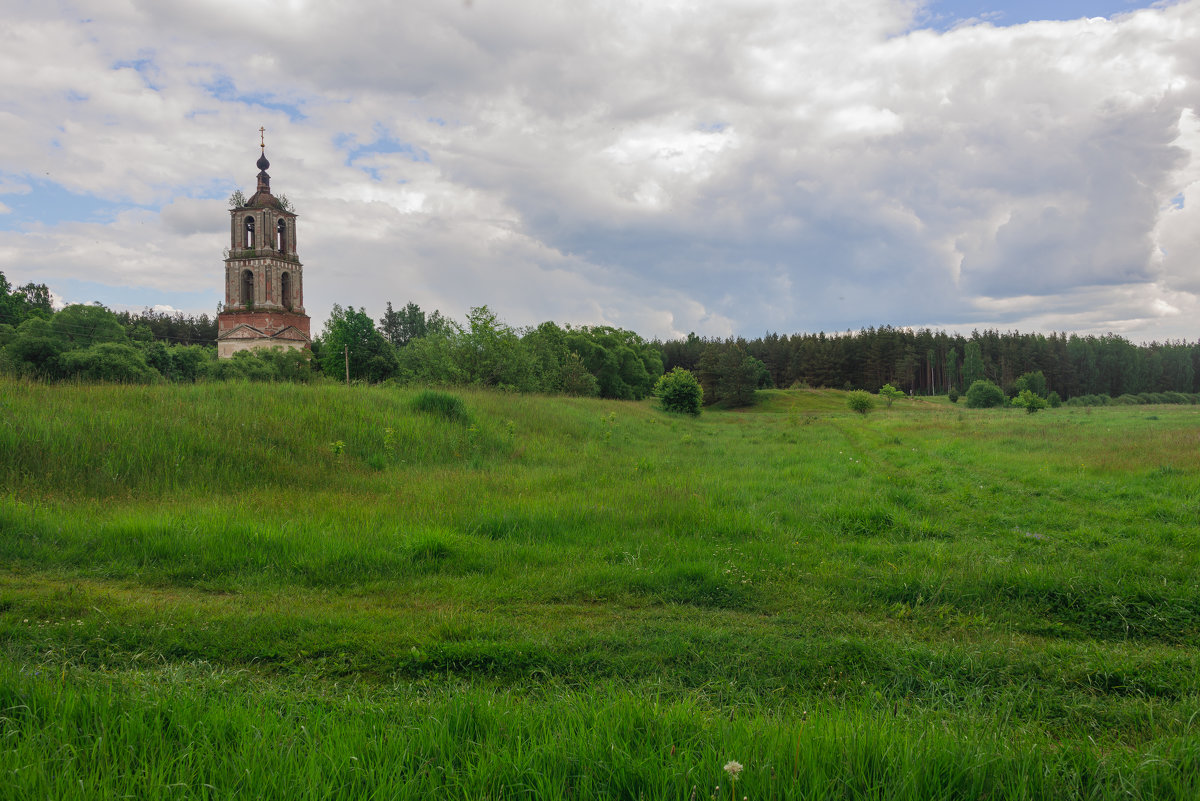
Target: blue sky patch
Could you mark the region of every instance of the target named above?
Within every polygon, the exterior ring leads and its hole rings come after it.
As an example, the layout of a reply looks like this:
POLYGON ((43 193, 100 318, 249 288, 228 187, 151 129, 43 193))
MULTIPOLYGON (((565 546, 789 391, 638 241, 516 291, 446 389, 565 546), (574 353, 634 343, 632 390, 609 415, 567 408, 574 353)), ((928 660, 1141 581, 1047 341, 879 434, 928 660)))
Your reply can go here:
POLYGON ((202 85, 204 89, 213 97, 224 102, 236 102, 281 112, 287 114, 291 122, 295 123, 305 120, 306 116, 299 105, 282 101, 276 95, 269 93, 240 93, 230 76, 222 75, 210 83, 202 85))
POLYGON ((14 176, 12 183, 23 183, 31 186, 31 191, 23 194, 13 193, 0 195, 0 201, 11 209, 11 213, 0 215, 0 230, 19 230, 31 224, 40 223, 50 226, 65 222, 82 222, 109 223, 116 219, 119 213, 133 208, 154 209, 149 206, 141 206, 125 201, 111 201, 84 194, 74 193, 49 180, 35 180, 14 176))
POLYGON ((160 90, 161 86, 155 83, 154 78, 158 75, 159 71, 153 60, 153 55, 147 55, 141 58, 115 62, 112 67, 114 70, 131 69, 138 73, 145 85, 149 88, 156 91, 160 90))
POLYGON ((346 152, 345 164, 356 168, 371 176, 374 181, 382 180, 376 167, 355 163, 364 157, 383 154, 401 154, 414 162, 430 162, 430 157, 427 151, 410 143, 401 141, 391 136, 378 125, 374 131, 375 140, 366 144, 359 143, 357 137, 352 134, 344 133, 337 134, 332 141, 335 147, 346 152))
POLYGON ((1038 20, 1070 20, 1089 17, 1107 17, 1152 6, 1152 0, 1056 0, 1049 2, 1042 0, 933 0, 926 5, 922 26, 940 30, 947 30, 965 20, 976 19, 989 22, 997 26, 1010 26, 1038 20))

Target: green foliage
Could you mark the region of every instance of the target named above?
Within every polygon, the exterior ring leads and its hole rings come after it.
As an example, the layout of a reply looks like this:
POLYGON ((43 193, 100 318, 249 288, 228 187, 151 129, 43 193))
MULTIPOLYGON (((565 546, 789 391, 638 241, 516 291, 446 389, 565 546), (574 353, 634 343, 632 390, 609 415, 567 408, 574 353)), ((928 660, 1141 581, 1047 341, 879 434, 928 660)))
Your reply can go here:
POLYGON ((166 349, 171 361, 167 372, 159 371, 166 377, 173 381, 194 382, 202 375, 203 364, 216 360, 216 353, 214 348, 197 345, 177 345, 166 349))
POLYGON ((129 341, 125 330, 113 313, 101 305, 74 304, 66 307, 54 314, 50 321, 50 329, 66 349, 85 348, 100 342, 112 342, 123 343, 129 341))
POLYGON ((421 413, 436 415, 455 422, 469 422, 469 415, 463 402, 460 398, 454 395, 434 390, 426 390, 417 394, 412 401, 412 408, 421 413))
POLYGON ((161 378, 158 372, 149 366, 140 351, 132 345, 113 342, 100 342, 84 348, 63 353, 60 359, 60 369, 63 374, 93 381, 104 381, 118 383, 149 383, 161 378))
POLYGON ((704 389, 705 402, 731 408, 748 406, 754 403, 756 389, 770 385, 770 373, 762 362, 748 353, 744 342, 729 340, 724 342, 711 342, 706 345, 700 357, 697 375, 704 389))
POLYGON ((467 378, 456 362, 457 349, 453 335, 443 329, 412 340, 396 352, 397 360, 396 380, 401 384, 430 385, 448 385, 465 383, 467 378))
POLYGON ((33 317, 26 320, 17 327, 13 337, 5 349, 7 357, 16 373, 28 377, 46 379, 58 378, 62 376, 60 357, 67 347, 53 330, 48 320, 38 317, 33 317))
POLYGON ((577 354, 587 369, 596 379, 600 396, 606 398, 640 400, 650 394, 657 379, 663 372, 659 351, 633 332, 605 326, 570 329, 566 332, 565 344, 568 351, 577 354))
POLYGON ((0 325, 9 325, 15 327, 31 317, 47 318, 52 314, 51 293, 45 284, 28 283, 18 288, 13 288, 0 270, 0 325))
POLYGON ((655 384, 654 393, 659 399, 661 407, 666 411, 694 415, 699 415, 703 401, 703 391, 700 384, 691 372, 676 366, 672 371, 663 375, 655 384))
POLYGON ((948 392, 948 400, 952 403, 957 403, 960 396, 957 388, 951 387, 948 392))
POLYGON ((228 207, 231 209, 236 209, 245 208, 247 201, 247 199, 241 189, 236 189, 231 195, 228 200, 228 207))
POLYGON ((375 328, 372 320, 363 309, 343 308, 335 303, 320 338, 320 356, 322 372, 335 379, 342 379, 346 372, 347 347, 349 362, 349 375, 352 380, 360 380, 376 383, 395 375, 399 367, 394 349, 375 328))
POLYGON ((957 402, 957 392, 954 387, 961 386, 958 367, 959 367, 959 356, 956 348, 950 347, 947 352, 945 358, 945 376, 951 391, 955 396, 951 402, 957 402))
POLYGON ((991 408, 1004 404, 1005 398, 1003 391, 992 382, 985 380, 976 380, 969 387, 966 394, 967 408, 991 408))
POLYGON ((596 397, 599 393, 599 383, 595 376, 590 373, 578 353, 571 351, 564 356, 560 369, 561 379, 561 390, 564 394, 582 397, 596 397))
POLYGON ((853 411, 860 414, 865 415, 874 408, 874 400, 871 394, 863 390, 855 390, 847 393, 847 407, 853 411))
POLYGON ((175 380, 195 380, 201 378, 214 381, 282 382, 305 383, 313 379, 311 355, 308 351, 281 347, 252 349, 235 352, 229 359, 212 359, 210 353, 193 346, 187 349, 176 349, 172 354, 172 369, 176 371, 175 380))
POLYGON ((504 323, 486 306, 472 308, 468 314, 466 324, 455 340, 455 360, 466 382, 483 386, 502 387, 526 392, 538 389, 533 361, 516 332, 504 323))
POLYGON ((1017 396, 1012 399, 1012 405, 1025 408, 1026 412, 1031 414, 1036 412, 1049 406, 1049 401, 1036 394, 1031 389, 1022 389, 1017 396))
POLYGON ((1013 384, 1013 396, 1019 396, 1021 392, 1027 389, 1037 396, 1044 398, 1048 398, 1048 388, 1046 378, 1042 370, 1024 373, 1015 380, 1013 384))
POLYGON ((900 390, 890 384, 885 384, 880 389, 878 393, 879 397, 883 400, 887 408, 891 408, 895 400, 904 397, 904 393, 900 390))
POLYGON ((979 342, 973 340, 966 343, 964 359, 962 369, 962 377, 963 385, 968 387, 968 401, 970 394, 970 388, 978 381, 986 380, 986 373, 979 342))
POLYGON ((161 340, 168 345, 203 345, 212 346, 218 335, 216 318, 206 314, 194 315, 184 315, 181 311, 171 314, 147 308, 138 313, 124 311, 115 313, 116 318, 125 329, 130 338, 136 340, 150 339, 161 340), (149 337, 145 333, 148 329, 149 337))
MULTIPOLYGON (((379 319, 379 331, 394 347, 401 348, 413 340, 425 337, 431 330, 424 311, 415 303, 409 302, 401 311, 394 311, 391 302, 387 302, 384 316, 379 319)), ((440 313, 435 311, 435 332, 437 328, 436 321, 441 320, 440 313)))

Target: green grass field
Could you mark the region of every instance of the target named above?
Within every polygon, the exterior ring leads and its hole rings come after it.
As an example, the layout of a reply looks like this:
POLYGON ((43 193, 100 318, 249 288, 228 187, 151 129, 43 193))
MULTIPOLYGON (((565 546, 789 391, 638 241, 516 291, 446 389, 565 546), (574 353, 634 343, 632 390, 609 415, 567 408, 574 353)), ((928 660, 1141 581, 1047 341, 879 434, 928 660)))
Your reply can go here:
POLYGON ((1063 799, 1200 798, 1200 406, 1065 408, 1029 416, 1017 410, 966 410, 942 400, 904 400, 864 417, 848 412, 843 392, 769 391, 755 409, 682 418, 636 403, 455 391, 467 414, 402 389, 287 385, 61 386, 0 382, 0 798, 694 798, 1063 799), (734 787, 722 766, 733 759, 745 766, 734 787))

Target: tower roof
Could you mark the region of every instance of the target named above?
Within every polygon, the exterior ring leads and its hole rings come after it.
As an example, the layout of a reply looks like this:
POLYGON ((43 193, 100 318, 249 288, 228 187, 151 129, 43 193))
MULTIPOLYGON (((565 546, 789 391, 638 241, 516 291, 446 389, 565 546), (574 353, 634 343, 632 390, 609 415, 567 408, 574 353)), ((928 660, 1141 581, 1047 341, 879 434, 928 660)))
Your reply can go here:
POLYGON ((261 154, 255 165, 259 168, 256 191, 247 201, 246 206, 252 208, 273 208, 288 214, 276 197, 272 195, 270 188, 270 177, 266 170, 270 167, 270 163, 265 154, 265 141, 262 136, 265 129, 260 127, 260 144, 261 154))

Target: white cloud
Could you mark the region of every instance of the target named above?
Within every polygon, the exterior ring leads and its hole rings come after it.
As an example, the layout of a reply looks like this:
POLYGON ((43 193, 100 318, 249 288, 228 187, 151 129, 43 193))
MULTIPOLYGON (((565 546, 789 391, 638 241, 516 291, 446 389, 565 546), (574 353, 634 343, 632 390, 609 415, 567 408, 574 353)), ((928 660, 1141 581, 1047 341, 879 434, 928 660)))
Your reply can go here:
POLYGON ((387 298, 456 314, 485 302, 514 325, 555 321, 625 325, 649 336, 854 328, 882 324, 1121 330, 1142 338, 1189 336, 1198 292, 1200 0, 1104 19, 998 27, 968 23, 945 33, 913 29, 921 4, 899 0, 623 3, 443 2, 321 4, 279 0, 252 3, 83 0, 16 12, 0 36, 0 68, 14 79, 0 114, 0 192, 26 191, 46 177, 74 193, 149 206, 119 214, 112 223, 28 223, 0 233, 0 268, 22 280, 76 279, 173 291, 219 290, 227 227, 223 198, 236 187, 252 190, 259 124, 266 127, 273 185, 298 205, 309 311, 320 319, 334 301, 379 311, 387 298))

